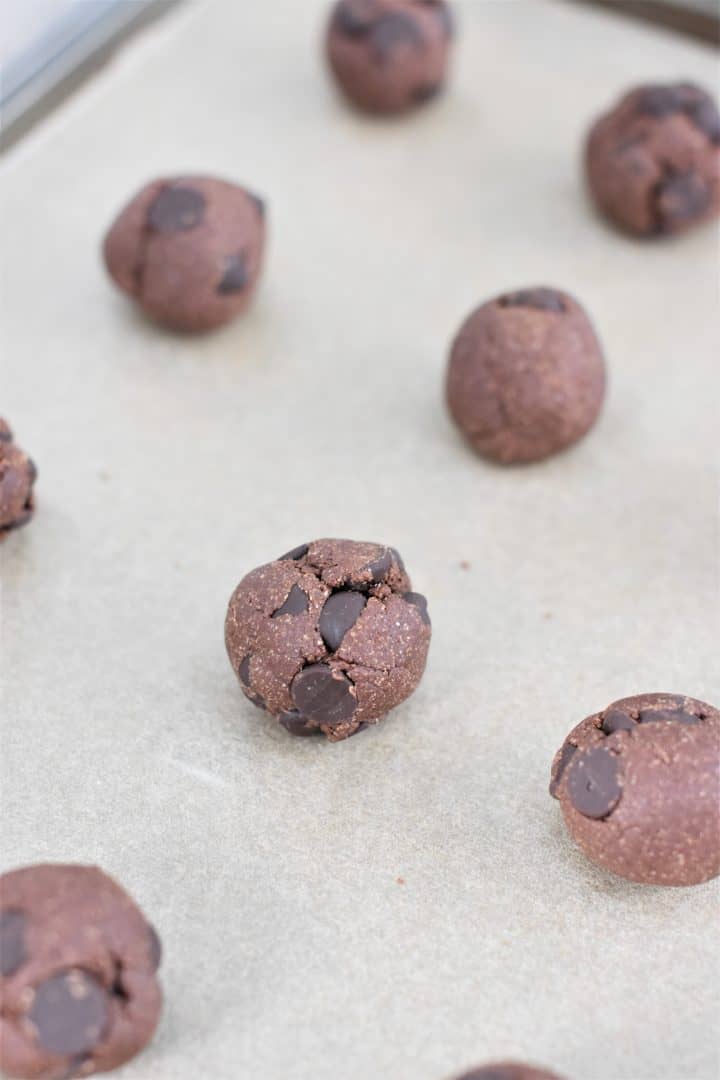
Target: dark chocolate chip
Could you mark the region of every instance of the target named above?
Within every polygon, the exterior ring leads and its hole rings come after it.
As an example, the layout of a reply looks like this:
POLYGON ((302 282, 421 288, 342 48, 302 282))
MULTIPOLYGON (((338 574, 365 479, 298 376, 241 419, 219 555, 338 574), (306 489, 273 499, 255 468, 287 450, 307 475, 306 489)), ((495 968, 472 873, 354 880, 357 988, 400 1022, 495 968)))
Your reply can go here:
POLYGON ((423 622, 427 625, 431 625, 431 620, 427 608, 427 599, 421 594, 414 592, 408 592, 403 595, 404 600, 418 609, 420 613, 423 622))
POLYGON ((355 624, 366 604, 366 598, 359 592, 349 590, 336 592, 329 597, 322 610, 319 622, 319 631, 328 649, 333 652, 339 648, 345 635, 355 624))
POLYGON ((424 84, 417 87, 412 91, 412 100, 418 104, 423 104, 432 100, 441 94, 445 85, 441 82, 430 84, 424 84))
POLYGON ((377 584, 383 581, 392 566, 392 556, 391 549, 386 549, 383 554, 376 559, 367 564, 364 569, 370 571, 373 582, 377 584))
POLYGON ((601 819, 609 815, 621 798, 622 786, 620 782, 621 770, 617 757, 602 747, 593 747, 575 757, 569 768, 566 787, 569 799, 573 807, 584 816, 594 819, 601 819))
POLYGON ((716 143, 720 142, 720 112, 714 102, 709 97, 695 103, 686 109, 687 115, 696 128, 704 133, 711 142, 716 143))
POLYGON ((655 195, 657 210, 661 228, 676 222, 686 222, 701 216, 706 212, 710 204, 710 190, 698 173, 692 172, 674 175, 663 180, 658 184, 655 195))
POLYGON ((601 728, 604 733, 608 735, 621 730, 630 731, 634 729, 636 725, 632 718, 626 713, 619 709, 609 709, 603 716, 601 728))
POLYGON ((336 8, 333 20, 333 25, 335 29, 346 36, 356 38, 367 36, 375 18, 371 3, 367 0, 342 0, 336 8))
POLYGON ((92 1050, 103 1037, 109 1021, 108 997, 102 985, 96 977, 79 969, 69 969, 52 976, 37 987, 27 1016, 35 1027, 38 1041, 48 1053, 60 1055, 80 1055, 92 1050))
POLYGON ((157 971, 161 965, 163 953, 162 942, 157 932, 152 924, 148 924, 148 934, 151 962, 155 971, 157 971))
POLYGON ((578 748, 573 744, 566 741, 561 749, 560 756, 556 772, 550 783, 549 792, 552 797, 557 798, 557 794, 561 780, 570 761, 578 748))
POLYGON ((371 37, 374 59, 381 64, 386 62, 397 48, 402 45, 409 45, 415 49, 421 49, 425 47, 426 43, 420 24, 415 18, 400 12, 391 12, 380 17, 373 25, 371 31, 371 37))
POLYGON ((238 669, 239 676, 243 684, 248 687, 251 687, 250 676, 250 670, 251 654, 247 654, 241 662, 238 669))
POLYGON ((206 203, 204 195, 194 188, 181 186, 170 186, 162 189, 149 208, 147 219, 149 227, 161 233, 170 233, 194 229, 203 219, 206 203))
POLYGON ((307 611, 309 606, 309 600, 307 594, 295 583, 290 591, 283 605, 272 614, 272 619, 285 615, 295 615, 303 613, 307 611))
POLYGON ((11 975, 23 965, 27 958, 25 943, 26 915, 20 910, 9 909, 4 911, 0 915, 0 975, 5 976, 11 975))
POLYGON ((565 311, 565 304, 561 295, 556 290, 548 288, 539 288, 535 289, 522 290, 502 296, 499 300, 500 307, 526 307, 540 310, 557 312, 561 313, 565 311))
POLYGON ((357 708, 357 703, 352 682, 340 671, 333 671, 327 664, 319 663, 304 668, 294 679, 291 688, 291 694, 295 704, 302 715, 315 722, 333 727, 351 721, 357 708))
POLYGON ((644 89, 638 96, 636 100, 636 109, 642 114, 657 117, 663 117, 681 111, 683 107, 683 98, 677 87, 671 86, 655 86, 644 89))
POLYGON ((313 725, 307 720, 297 711, 288 711, 281 714, 278 718, 279 723, 292 735, 300 737, 308 737, 322 734, 319 727, 313 725))
POLYGON ((653 722, 674 722, 686 724, 695 724, 701 722, 699 717, 689 712, 683 708, 666 708, 654 709, 650 708, 639 711, 639 722, 642 724, 653 722))
POLYGON ((400 570, 404 573, 406 569, 404 562, 399 552, 394 548, 390 548, 391 553, 394 558, 397 565, 400 570))
POLYGON ((296 561, 304 557, 307 553, 309 549, 308 543, 297 547, 279 557, 278 561, 296 561))
POLYGON ((222 295, 233 294, 241 291, 246 287, 250 280, 245 254, 242 252, 226 257, 224 273, 216 291, 222 295))

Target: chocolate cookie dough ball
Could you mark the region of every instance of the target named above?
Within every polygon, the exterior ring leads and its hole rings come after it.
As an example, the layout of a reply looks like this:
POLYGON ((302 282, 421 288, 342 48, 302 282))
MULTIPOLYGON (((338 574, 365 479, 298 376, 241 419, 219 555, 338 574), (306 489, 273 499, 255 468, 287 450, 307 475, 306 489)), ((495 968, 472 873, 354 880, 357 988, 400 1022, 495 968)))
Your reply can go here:
POLYGON ((529 462, 540 460, 573 444, 589 430, 599 414, 605 391, 605 367, 601 348, 590 321, 580 304, 566 293, 545 286, 508 293, 483 304, 469 316, 452 345, 446 381, 447 402, 455 422, 479 455, 500 463, 529 462))
POLYGON ((158 179, 145 186, 119 214, 104 240, 104 256, 107 268, 119 288, 135 299, 148 316, 178 331, 199 331, 217 327, 243 312, 249 305, 260 274, 265 234, 265 214, 263 201, 237 185, 214 178, 193 176, 170 179, 158 179))
POLYGON ((398 113, 428 102, 442 91, 446 78, 453 27, 452 11, 445 0, 340 0, 332 10, 327 33, 327 54, 331 68, 341 89, 354 104, 367 111, 384 114, 398 113))
POLYGON ((570 734, 553 761, 550 792, 559 801, 569 832, 591 861, 627 879, 646 884, 677 886, 698 884, 720 875, 720 713, 712 706, 689 697, 655 693, 623 699, 581 722, 570 734))
POLYGON ((136 1055, 151 1040, 160 1016, 162 997, 156 974, 162 956, 158 935, 123 888, 97 868, 77 865, 36 865, 6 873, 0 879, 0 1067, 7 1076, 29 1080, 68 1080, 114 1069, 136 1055))
POLYGON ((633 234, 652 235, 680 232, 715 215, 720 211, 720 113, 707 91, 689 83, 641 86, 626 94, 615 107, 596 122, 590 131, 586 152, 586 169, 591 192, 600 210, 617 225, 633 234))
POLYGON ((0 418, 0 541, 10 531, 28 523, 34 514, 34 503, 33 488, 37 475, 36 467, 28 455, 14 443, 12 432, 6 421, 0 418))
POLYGON ((398 552, 383 545, 325 538, 305 545, 246 575, 231 597, 224 630, 228 655, 246 696, 258 707, 269 712, 293 735, 325 734, 331 741, 341 741, 380 719, 414 692, 424 671, 432 631, 425 598, 414 592, 398 552))
POLYGON ((486 1065, 470 1071, 457 1080, 562 1080, 556 1074, 524 1064, 506 1062, 486 1065))

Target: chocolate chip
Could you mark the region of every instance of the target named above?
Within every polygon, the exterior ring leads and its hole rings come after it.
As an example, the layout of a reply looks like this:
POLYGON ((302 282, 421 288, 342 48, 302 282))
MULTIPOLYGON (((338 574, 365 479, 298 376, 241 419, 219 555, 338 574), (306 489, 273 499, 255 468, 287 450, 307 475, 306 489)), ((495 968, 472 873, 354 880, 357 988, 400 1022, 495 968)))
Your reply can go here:
POLYGON ((693 171, 671 176, 661 181, 657 186, 655 193, 657 212, 661 229, 674 223, 689 221, 704 214, 710 205, 710 191, 700 176, 693 171))
POLYGON ((109 1021, 108 997, 101 983, 93 975, 78 969, 69 969, 50 977, 36 988, 33 1001, 28 1016, 36 1030, 38 1041, 48 1053, 60 1055, 79 1055, 92 1050, 103 1037, 109 1021))
POLYGON ((373 582, 377 584, 383 581, 392 566, 392 556, 391 549, 386 549, 381 556, 367 564, 364 569, 370 571, 373 582))
POLYGON ((319 622, 319 631, 328 649, 333 652, 339 648, 345 635, 355 624, 366 604, 366 598, 361 593, 349 590, 336 592, 329 597, 322 610, 319 622))
POLYGON ((25 962, 27 958, 25 943, 26 915, 21 911, 11 909, 0 912, 0 975, 9 976, 19 969, 25 962))
POLYGON ((379 18, 372 27, 371 34, 373 51, 376 61, 381 64, 385 63, 398 46, 409 45, 416 49, 425 48, 426 42, 422 30, 417 20, 401 12, 385 14, 379 18))
POLYGON ((245 254, 241 252, 226 257, 224 274, 217 288, 217 292, 223 295, 236 293, 242 291, 247 285, 251 278, 247 265, 245 254))
POLYGON ((674 722, 686 724, 695 724, 701 722, 699 717, 689 712, 683 708, 666 708, 654 709, 653 708, 641 710, 639 714, 639 722, 642 724, 653 722, 674 722))
POLYGON ((585 816, 594 819, 600 819, 608 816, 620 800, 622 793, 620 764, 614 755, 601 747, 593 747, 575 757, 569 769, 566 788, 570 802, 576 810, 585 816))
POLYGON ((561 313, 565 311, 565 305, 561 295, 556 290, 548 288, 539 288, 535 289, 522 290, 502 296, 498 302, 501 307, 527 307, 547 311, 552 311, 561 313))
POLYGON ((566 742, 561 749, 560 756, 556 772, 550 783, 549 792, 552 797, 557 798, 557 793, 561 780, 568 765, 578 748, 570 742, 566 742))
POLYGON ((422 104, 430 101, 441 94, 444 88, 444 84, 441 82, 437 83, 420 85, 412 91, 412 100, 418 104, 422 104))
POLYGON ((281 714, 278 718, 279 723, 292 735, 300 737, 306 737, 323 734, 318 726, 314 726, 297 711, 288 711, 281 714))
POLYGON ((157 971, 161 965, 163 952, 162 943, 160 937, 152 924, 148 924, 148 934, 151 960, 154 970, 157 971))
POLYGON ((285 615, 295 615, 303 613, 307 611, 309 606, 309 600, 307 595, 297 584, 292 586, 289 594, 283 605, 272 614, 272 619, 285 615))
POLYGON ((294 679, 291 688, 292 698, 301 714, 319 724, 323 724, 333 727, 351 721, 357 708, 357 704, 352 683, 342 672, 332 670, 327 664, 319 663, 304 668, 294 679))
POLYGON ((309 547, 308 543, 297 547, 279 557, 278 561, 296 561, 304 557, 308 553, 309 547))
POLYGON ((150 206, 147 217, 148 227, 162 233, 169 233, 190 230, 197 226, 203 218, 206 202, 205 198, 201 192, 191 187, 172 186, 162 189, 150 206))
POLYGON ((374 15, 371 4, 366 0, 342 0, 336 9, 333 21, 334 28, 348 37, 362 37, 367 35, 374 22, 374 15))
POLYGON ((420 613, 423 622, 427 625, 431 625, 430 617, 427 608, 427 600, 423 595, 415 592, 408 592, 403 595, 404 600, 418 609, 420 613))
POLYGON ((626 713, 619 709, 610 709, 604 714, 601 727, 602 731, 608 735, 621 730, 630 731, 634 729, 636 725, 632 718, 626 713))
POLYGON ((250 677, 250 670, 251 654, 248 654, 240 663, 238 671, 239 676, 244 685, 248 687, 251 686, 250 677))
POLYGON ((663 117, 682 110, 683 99, 677 88, 672 86, 649 87, 638 94, 636 101, 636 109, 642 114, 657 117, 663 117))
POLYGON ((399 569, 404 573, 406 568, 403 560, 399 552, 394 548, 390 548, 390 551, 399 569))
POLYGON ((686 109, 687 115, 696 128, 704 133, 709 140, 714 143, 720 142, 720 112, 712 100, 708 98, 704 98, 686 109))

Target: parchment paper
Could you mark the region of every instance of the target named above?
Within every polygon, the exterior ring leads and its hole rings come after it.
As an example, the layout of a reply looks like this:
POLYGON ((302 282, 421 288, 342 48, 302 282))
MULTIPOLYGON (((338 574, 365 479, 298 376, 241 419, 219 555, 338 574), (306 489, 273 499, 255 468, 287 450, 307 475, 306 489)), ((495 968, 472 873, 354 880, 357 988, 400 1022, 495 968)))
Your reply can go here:
POLYGON ((2 866, 47 859, 97 862, 120 879, 144 907, 165 940, 166 1013, 154 1045, 122 1073, 123 1080, 441 1080, 476 1062, 510 1056, 542 1062, 574 1080, 716 1080, 720 986, 717 883, 679 892, 632 886, 596 870, 572 847, 546 788, 551 757, 572 724, 621 695, 662 688, 718 702, 718 235, 712 226, 673 243, 643 244, 615 235, 592 214, 578 177, 579 142, 590 119, 632 81, 689 78, 717 86, 716 53, 681 38, 557 1, 464 2, 458 64, 450 96, 413 119, 391 124, 359 118, 335 97, 318 56, 322 1, 236 2, 191 3, 122 54, 114 66, 6 158, 2 168, 4 412, 39 465, 37 520, 3 545, 2 866), (381 540, 399 547, 435 621, 430 663, 419 692, 380 727, 339 746, 288 738, 244 701, 223 651, 223 620, 230 591, 246 571, 296 544, 327 534, 381 540), (586 304, 606 347, 612 386, 601 424, 576 450, 534 468, 493 469, 467 451, 446 417, 440 392, 447 344, 470 307, 500 289, 537 283, 566 286, 586 304), (150 176, 196 169, 243 180, 270 198, 272 239, 263 288, 251 315, 217 334, 188 340, 147 325, 111 287, 97 258, 101 234, 122 202, 150 176))

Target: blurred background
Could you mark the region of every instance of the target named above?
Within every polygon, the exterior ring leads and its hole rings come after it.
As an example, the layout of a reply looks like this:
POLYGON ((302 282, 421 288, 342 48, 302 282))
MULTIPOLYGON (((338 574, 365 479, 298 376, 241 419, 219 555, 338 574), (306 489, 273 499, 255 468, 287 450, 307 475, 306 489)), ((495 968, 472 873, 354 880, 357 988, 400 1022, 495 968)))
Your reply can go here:
MULTIPOLYGON (((202 0, 2 0, 0 29, 0 150, 14 143, 44 115, 100 67, 124 41, 180 3, 198 3, 202 0)), ((705 40, 720 44, 720 23, 717 0, 559 0, 559 2, 601 4, 617 11, 618 15, 647 19, 705 40)), ((477 0, 477 3, 509 3, 513 0, 477 0)), ((234 3, 253 3, 257 0, 225 0, 234 3)))

